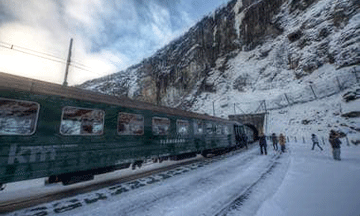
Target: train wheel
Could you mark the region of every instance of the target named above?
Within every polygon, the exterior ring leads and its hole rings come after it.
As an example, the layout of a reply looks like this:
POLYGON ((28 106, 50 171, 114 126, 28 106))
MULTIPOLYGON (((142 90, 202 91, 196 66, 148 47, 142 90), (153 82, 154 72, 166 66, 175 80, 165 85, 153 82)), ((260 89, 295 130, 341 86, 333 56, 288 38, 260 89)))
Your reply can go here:
POLYGON ((50 184, 57 183, 61 181, 58 177, 57 175, 51 175, 53 176, 48 176, 50 177, 46 180, 45 181, 46 186, 48 184, 50 184))
POLYGON ((5 188, 7 186, 1 183, 0 184, 0 191, 4 190, 5 188))
POLYGON ((132 170, 135 170, 137 165, 138 168, 141 168, 143 161, 141 160, 139 161, 135 161, 132 165, 132 170))
POLYGON ((160 157, 159 159, 159 163, 161 163, 166 160, 168 160, 168 157, 164 156, 166 157, 160 157))
POLYGON ((201 154, 203 157, 207 158, 208 154, 208 152, 206 151, 202 151, 201 154))
POLYGON ((64 185, 68 185, 77 183, 87 181, 93 180, 94 179, 94 175, 90 174, 85 174, 83 175, 66 175, 62 176, 61 180, 63 184, 64 185))

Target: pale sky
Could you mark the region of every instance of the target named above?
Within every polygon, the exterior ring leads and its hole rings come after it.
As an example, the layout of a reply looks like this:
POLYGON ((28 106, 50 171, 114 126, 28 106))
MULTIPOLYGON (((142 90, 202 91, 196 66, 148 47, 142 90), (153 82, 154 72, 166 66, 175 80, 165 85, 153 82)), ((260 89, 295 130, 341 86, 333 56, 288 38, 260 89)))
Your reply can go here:
POLYGON ((0 0, 0 72, 14 74, 61 84, 64 78, 67 57, 70 41, 73 37, 72 60, 74 65, 70 67, 68 81, 70 85, 79 84, 87 80, 123 70, 132 65, 138 63, 144 58, 148 57, 177 37, 183 34, 193 25, 203 17, 222 5, 226 4, 229 0, 82 0, 0 0))

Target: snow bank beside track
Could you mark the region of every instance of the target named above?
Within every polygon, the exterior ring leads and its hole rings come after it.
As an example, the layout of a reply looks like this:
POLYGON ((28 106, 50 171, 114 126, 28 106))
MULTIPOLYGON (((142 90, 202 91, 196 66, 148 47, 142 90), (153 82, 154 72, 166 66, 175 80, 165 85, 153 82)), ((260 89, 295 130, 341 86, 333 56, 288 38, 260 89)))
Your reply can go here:
POLYGON ((360 215, 360 209, 359 203, 360 197, 360 189, 359 185, 360 179, 360 147, 342 145, 341 152, 342 161, 336 161, 332 159, 331 150, 330 146, 326 145, 323 152, 318 149, 311 151, 311 144, 307 144, 291 143, 291 163, 288 171, 281 185, 276 193, 272 197, 262 204, 256 215, 258 216, 287 215, 311 215, 315 216, 319 215, 360 215))

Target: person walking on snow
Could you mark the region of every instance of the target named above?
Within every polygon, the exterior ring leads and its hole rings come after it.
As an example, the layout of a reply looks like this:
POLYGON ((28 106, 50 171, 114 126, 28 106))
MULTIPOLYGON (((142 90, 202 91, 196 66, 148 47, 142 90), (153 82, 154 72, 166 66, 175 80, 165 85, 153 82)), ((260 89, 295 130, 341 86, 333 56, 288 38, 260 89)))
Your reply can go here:
POLYGON ((278 148, 278 140, 275 133, 273 133, 271 139, 272 137, 273 146, 274 150, 276 150, 277 152, 278 148))
POLYGON ((341 141, 339 139, 339 134, 337 133, 333 130, 331 130, 329 136, 329 141, 333 150, 332 153, 333 151, 333 156, 334 160, 339 160, 339 161, 341 160, 340 155, 341 151, 340 150, 341 141))
POLYGON ((323 150, 319 144, 319 142, 317 136, 314 134, 312 134, 312 138, 311 139, 313 143, 312 149, 313 151, 316 144, 321 150, 322 152, 323 150))
POLYGON ((285 145, 286 141, 285 136, 281 133, 279 136, 279 143, 281 147, 281 150, 284 154, 285 150, 285 145))
POLYGON ((267 154, 267 147, 266 138, 264 134, 262 133, 259 138, 259 142, 261 153, 262 155, 263 153, 263 149, 266 156, 267 154))
POLYGON ((244 134, 241 135, 242 139, 241 137, 244 147, 245 145, 246 149, 248 149, 247 138, 248 137, 244 134))

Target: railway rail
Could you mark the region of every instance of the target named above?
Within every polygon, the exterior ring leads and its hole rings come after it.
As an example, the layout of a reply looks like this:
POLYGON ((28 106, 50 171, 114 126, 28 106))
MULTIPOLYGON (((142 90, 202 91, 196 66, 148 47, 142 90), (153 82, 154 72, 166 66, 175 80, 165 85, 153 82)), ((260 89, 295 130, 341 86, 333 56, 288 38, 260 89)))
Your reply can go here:
POLYGON ((272 160, 267 169, 260 175, 258 179, 251 184, 249 185, 244 186, 242 193, 238 195, 240 196, 235 197, 235 199, 225 206, 217 213, 216 212, 215 216, 222 216, 231 215, 232 211, 240 209, 243 204, 249 197, 253 191, 256 186, 258 185, 267 178, 267 176, 271 175, 273 171, 279 163, 278 160, 280 158, 280 154, 279 154, 271 156, 272 160))
MULTIPOLYGON (((128 183, 132 189, 133 189, 147 185, 136 181, 139 179, 146 178, 150 178, 151 183, 157 182, 161 180, 150 177, 159 174, 163 180, 170 177, 166 172, 170 172, 174 175, 180 174, 183 172, 187 172, 192 169, 203 166, 209 163, 213 162, 230 155, 244 151, 242 149, 222 155, 210 155, 207 159, 201 156, 180 161, 174 163, 169 165, 156 168, 149 170, 139 171, 139 172, 128 175, 111 178, 100 181, 95 181, 74 185, 70 188, 64 186, 60 191, 42 192, 26 197, 17 198, 1 202, 0 203, 0 214, 8 213, 37 206, 59 200, 73 197, 80 194, 83 194, 106 188, 113 191, 114 194, 117 194, 128 191, 121 186, 123 183, 128 183), (183 167, 188 165, 188 169, 178 169, 179 167, 183 167)), ((41 212, 41 207, 32 210, 41 212)), ((64 207, 62 207, 57 209, 60 213, 64 207)), ((94 199, 101 199, 105 197, 100 196, 94 199)), ((76 207, 76 203, 69 206, 76 207)), ((39 212, 35 213, 32 215, 38 215, 39 212)), ((68 206, 64 208, 70 208, 68 206)))
POLYGON ((158 168, 152 170, 148 170, 127 176, 120 176, 120 177, 97 182, 90 184, 80 184, 77 186, 69 188, 65 187, 60 191, 51 192, 43 193, 39 192, 40 194, 29 197, 18 198, 4 202, 0 202, 0 214, 15 211, 49 202, 62 199, 71 197, 77 195, 82 194, 93 191, 123 183, 150 176, 159 173, 175 169, 179 167, 205 160, 201 158, 196 157, 198 158, 190 159, 177 163, 171 165, 158 168))

